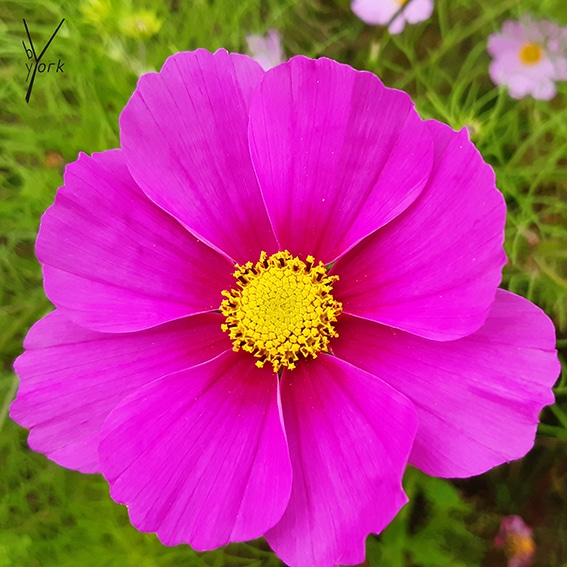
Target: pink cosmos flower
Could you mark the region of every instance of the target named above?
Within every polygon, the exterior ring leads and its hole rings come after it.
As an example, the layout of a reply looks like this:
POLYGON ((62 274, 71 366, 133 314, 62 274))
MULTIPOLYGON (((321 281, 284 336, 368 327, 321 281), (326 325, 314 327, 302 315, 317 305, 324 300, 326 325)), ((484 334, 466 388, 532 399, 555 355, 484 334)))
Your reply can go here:
POLYGON ((556 81, 567 80, 567 30, 552 22, 544 20, 537 22, 527 17, 524 21, 506 21, 503 25, 501 33, 490 34, 488 41, 488 52, 494 58, 489 67, 490 78, 497 85, 506 85, 512 98, 519 99, 529 95, 536 99, 549 100, 556 95, 556 81))
POLYGON ((285 57, 281 38, 279 32, 275 29, 270 29, 265 36, 252 34, 245 37, 249 53, 262 67, 266 71, 282 63, 285 57))
POLYGON ((520 516, 513 515, 507 516, 502 519, 499 532, 495 540, 496 547, 503 548, 508 559, 507 563, 508 567, 530 567, 536 548, 533 538, 533 531, 523 520, 520 516))
POLYGON ((429 19, 433 12, 434 4, 433 0, 353 0, 351 4, 352 11, 362 20, 366 23, 372 25, 385 25, 391 22, 388 27, 390 34, 398 34, 402 32, 406 23, 414 24, 429 19))
POLYGON ((43 265, 46 293, 57 308, 32 328, 15 366, 22 381, 10 415, 30 430, 29 445, 63 466, 107 477, 114 500, 127 505, 132 523, 141 531, 153 531, 167 546, 187 542, 200 551, 262 536, 287 565, 311 567, 363 562, 366 534, 381 532, 407 500, 400 481, 407 462, 434 476, 465 478, 524 455, 533 445, 540 409, 553 401, 551 387, 559 371, 552 324, 545 314, 527 300, 497 288, 505 258, 502 247, 505 207, 492 173, 466 135, 435 121, 421 121, 406 93, 384 87, 376 76, 326 59, 295 58, 265 73, 257 62, 242 55, 200 50, 171 56, 160 72, 143 76, 120 118, 121 149, 81 157, 66 168, 65 183, 41 221, 36 254, 43 265))

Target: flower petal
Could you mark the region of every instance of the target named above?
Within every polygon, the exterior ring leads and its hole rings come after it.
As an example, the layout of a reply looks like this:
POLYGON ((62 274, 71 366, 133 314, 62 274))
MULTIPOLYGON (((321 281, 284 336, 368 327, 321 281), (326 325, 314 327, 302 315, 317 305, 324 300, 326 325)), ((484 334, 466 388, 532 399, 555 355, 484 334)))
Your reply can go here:
POLYGON ((100 429, 107 415, 118 402, 141 386, 169 373, 209 360, 230 347, 225 334, 219 329, 222 317, 216 314, 203 314, 166 324, 153 329, 124 335, 104 334, 84 329, 71 322, 59 311, 54 311, 33 326, 25 341, 26 352, 15 361, 15 369, 21 380, 17 396, 11 407, 11 417, 22 426, 30 429, 29 444, 32 449, 45 454, 59 465, 89 473, 98 472, 98 446, 100 429))
POLYGON ((255 34, 247 35, 245 39, 247 44, 250 56, 258 62, 264 70, 270 69, 282 63, 285 57, 281 38, 278 29, 269 29, 265 35, 259 35, 255 34))
POLYGON ((433 13, 434 5, 433 0, 413 0, 407 3, 402 13, 407 22, 413 24, 429 19, 433 13))
MULTIPOLYGON (((364 22, 370 25, 386 25, 400 9, 400 3, 396 0, 385 0, 378 2, 374 0, 352 0, 351 4, 351 8, 354 14, 360 18, 364 22)), ((403 17, 402 19, 402 25, 404 22, 403 17)))
POLYGON ((419 426, 410 462, 428 474, 445 477, 466 477, 479 474, 499 464, 522 457, 533 447, 539 413, 543 406, 554 403, 551 388, 559 373, 560 367, 554 347, 555 337, 552 323, 541 310, 526 300, 499 289, 495 302, 485 325, 471 336, 449 342, 431 341, 354 317, 342 316, 337 325, 340 336, 332 342, 335 355, 374 374, 408 397, 416 406, 419 417, 419 426))
POLYGON ((266 534, 267 541, 282 560, 293 567, 321 567, 359 563, 364 560, 365 538, 369 532, 381 532, 407 500, 400 483, 417 425, 415 410, 408 400, 379 379, 332 356, 322 355, 314 361, 305 361, 292 372, 283 372, 281 390, 283 412, 293 469, 293 481, 291 499, 281 521, 266 534))
POLYGON ((295 58, 267 72, 253 98, 250 113, 250 141, 252 158, 273 227, 280 246, 295 255, 311 255, 326 263, 331 262, 363 238, 394 218, 414 201, 424 186, 432 166, 432 141, 427 128, 414 110, 412 101, 405 93, 384 87, 377 77, 367 72, 361 72, 327 59, 311 60, 304 57, 295 58))
POLYGON ((146 328, 189 315, 218 308, 222 299, 221 291, 231 284, 233 267, 227 259, 196 239, 182 226, 150 201, 138 188, 129 174, 120 149, 89 156, 82 154, 77 161, 67 167, 64 186, 59 189, 55 202, 43 216, 37 242, 37 254, 44 267, 45 289, 49 298, 70 319, 82 326, 104 332, 127 332, 146 328))
POLYGON ((252 166, 247 142, 248 110, 251 94, 264 74, 259 64, 249 57, 220 50, 213 54, 200 49, 194 52, 179 53, 168 58, 160 72, 144 75, 120 117, 121 140, 132 176, 151 199, 185 225, 198 237, 236 261, 242 263, 259 257, 261 250, 271 253, 276 252, 276 245, 252 166))
POLYGON ((466 130, 456 133, 446 126, 430 120, 428 125, 434 137, 436 148, 436 159, 433 172, 425 190, 405 212, 343 257, 331 270, 341 278, 335 285, 335 295, 343 304, 343 311, 435 340, 451 340, 472 333, 482 325, 488 315, 505 261, 502 245, 504 236, 505 206, 503 198, 495 186, 494 174, 468 139, 466 130))
POLYGON ((115 409, 105 422, 100 449, 102 471, 111 485, 111 495, 116 501, 127 505, 132 523, 141 531, 155 531, 164 544, 171 545, 186 542, 196 549, 209 549, 235 541, 241 541, 259 537, 279 520, 289 499, 292 475, 286 441, 279 412, 277 378, 271 371, 256 368, 248 356, 229 351, 206 363, 160 379, 138 391, 115 409))

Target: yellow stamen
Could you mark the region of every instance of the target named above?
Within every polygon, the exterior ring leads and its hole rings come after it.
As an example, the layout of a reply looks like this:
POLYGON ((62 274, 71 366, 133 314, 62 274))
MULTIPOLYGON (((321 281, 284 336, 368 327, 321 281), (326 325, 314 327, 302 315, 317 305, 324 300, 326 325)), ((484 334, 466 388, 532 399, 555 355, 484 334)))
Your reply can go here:
POLYGON ((540 45, 533 43, 526 43, 520 48, 519 57, 521 62, 526 65, 533 65, 539 62, 543 56, 544 52, 540 45))
POLYGON ((256 365, 261 368, 268 361, 276 373, 283 367, 294 369, 299 356, 316 358, 319 352, 327 352, 330 339, 339 335, 332 326, 342 311, 342 304, 332 297, 332 286, 339 276, 328 276, 325 266, 320 262, 316 266, 314 257, 308 256, 305 262, 293 256, 286 250, 269 256, 263 251, 257 263, 248 262, 244 265, 237 265, 234 274, 237 288, 221 292, 226 299, 221 302, 220 311, 227 318, 221 329, 229 334, 234 351, 244 350, 258 358, 256 365))

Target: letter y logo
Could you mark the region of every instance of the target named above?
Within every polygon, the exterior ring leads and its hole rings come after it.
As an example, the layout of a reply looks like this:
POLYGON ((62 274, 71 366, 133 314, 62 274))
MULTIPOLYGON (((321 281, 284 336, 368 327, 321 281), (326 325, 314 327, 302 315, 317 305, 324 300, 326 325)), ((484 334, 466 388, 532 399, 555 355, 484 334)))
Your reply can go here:
MULTIPOLYGON (((23 21, 28 39, 30 44, 30 48, 27 48, 23 40, 21 40, 27 56, 29 60, 33 58, 34 62, 33 70, 29 86, 26 95, 26 101, 28 104, 30 98, 37 70, 42 58, 52 41, 66 19, 62 19, 50 38, 39 55, 37 56, 29 30, 25 18, 23 21)), ((32 67, 31 64, 26 64, 28 71, 28 75, 26 78, 26 82, 32 67)))

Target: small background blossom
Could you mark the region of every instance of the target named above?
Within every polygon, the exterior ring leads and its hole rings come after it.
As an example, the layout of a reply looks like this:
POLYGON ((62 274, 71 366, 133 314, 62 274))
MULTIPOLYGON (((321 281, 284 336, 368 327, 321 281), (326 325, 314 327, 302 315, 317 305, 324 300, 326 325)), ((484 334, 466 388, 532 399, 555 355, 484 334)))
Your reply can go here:
POLYGON ((406 23, 413 24, 429 19, 432 14, 434 6, 434 0, 353 0, 351 7, 353 12, 362 20, 366 23, 372 25, 385 25, 389 23, 388 29, 391 34, 398 34, 402 32, 406 23))
POLYGON ((502 518, 499 532, 495 540, 495 547, 503 549, 508 559, 508 567, 531 567, 536 548, 533 538, 533 531, 523 520, 520 516, 514 515, 502 518))
POLYGON ((507 20, 502 27, 502 31, 490 35, 488 39, 488 51, 493 58, 489 68, 490 76, 495 84, 508 86, 510 97, 518 99, 530 95, 537 99, 548 100, 556 95, 556 81, 567 79, 567 44, 565 40, 566 30, 553 22, 544 20, 538 22, 528 17, 520 21, 507 20))
POLYGON ((282 41, 277 29, 271 29, 264 35, 253 34, 245 36, 249 54, 261 65, 264 70, 270 69, 278 65, 284 61, 284 53, 282 41))

